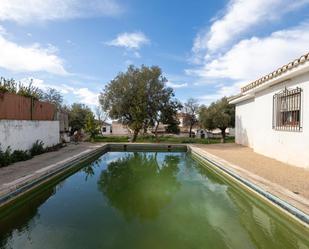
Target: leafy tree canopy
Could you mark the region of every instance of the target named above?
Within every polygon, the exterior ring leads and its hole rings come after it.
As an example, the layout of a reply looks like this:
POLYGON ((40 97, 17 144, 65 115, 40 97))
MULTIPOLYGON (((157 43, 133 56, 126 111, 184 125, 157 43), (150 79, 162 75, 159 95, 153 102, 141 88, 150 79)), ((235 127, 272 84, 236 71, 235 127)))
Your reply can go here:
POLYGON ((74 103, 68 108, 69 118, 69 124, 71 127, 73 132, 77 130, 84 129, 87 121, 87 119, 91 114, 93 117, 93 114, 90 108, 87 106, 83 104, 78 103, 74 103))
POLYGON ((95 137, 99 132, 99 126, 97 121, 96 121, 93 113, 88 113, 90 114, 87 114, 85 126, 85 131, 89 133, 91 140, 93 141, 95 137))
POLYGON ((189 137, 191 137, 192 133, 192 129, 194 125, 198 123, 198 119, 197 116, 199 108, 199 105, 197 100, 193 98, 189 98, 184 104, 184 106, 183 110, 185 114, 183 121, 183 122, 185 126, 189 126, 189 137))
POLYGON ((212 130, 217 128, 221 130, 222 136, 222 142, 225 142, 225 132, 226 128, 230 127, 234 127, 235 121, 235 109, 233 105, 229 104, 227 99, 226 97, 222 98, 222 99, 212 103, 209 107, 203 106, 200 108, 199 113, 199 120, 201 124, 205 129, 212 130))
POLYGON ((56 105, 58 109, 60 109, 63 103, 63 97, 61 93, 57 90, 53 88, 49 88, 43 93, 42 100, 56 105))
POLYGON ((125 73, 120 73, 108 84, 105 87, 99 98, 102 109, 109 114, 112 119, 117 119, 134 131, 133 140, 134 142, 138 134, 141 129, 146 129, 166 119, 168 109, 171 114, 171 110, 175 110, 177 100, 173 99, 174 95, 173 89, 166 87, 165 84, 167 80, 162 74, 162 70, 156 66, 150 67, 142 66, 141 68, 137 68, 131 65, 125 73))

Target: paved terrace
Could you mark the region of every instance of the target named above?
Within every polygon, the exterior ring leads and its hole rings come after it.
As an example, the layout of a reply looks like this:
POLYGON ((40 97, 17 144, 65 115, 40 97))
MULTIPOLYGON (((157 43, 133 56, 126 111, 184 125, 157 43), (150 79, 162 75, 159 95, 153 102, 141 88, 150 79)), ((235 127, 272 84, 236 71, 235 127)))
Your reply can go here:
POLYGON ((289 165, 253 152, 250 148, 234 144, 222 144, 200 145, 195 145, 195 144, 190 147, 196 148, 206 156, 218 162, 222 165, 267 191, 288 202, 309 215, 309 170, 289 165))
POLYGON ((76 145, 75 144, 71 144, 57 151, 42 154, 35 157, 29 160, 13 164, 6 167, 0 168, 0 196, 4 195, 8 193, 22 185, 47 173, 61 167, 65 164, 73 160, 86 155, 99 148, 102 144, 81 143, 76 145))

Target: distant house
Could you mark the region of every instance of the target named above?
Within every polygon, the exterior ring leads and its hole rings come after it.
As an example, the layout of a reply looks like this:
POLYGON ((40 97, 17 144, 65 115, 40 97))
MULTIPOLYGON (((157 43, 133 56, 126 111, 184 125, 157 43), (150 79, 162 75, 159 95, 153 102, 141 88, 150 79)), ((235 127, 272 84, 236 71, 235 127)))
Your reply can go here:
MULTIPOLYGON (((188 120, 188 116, 190 115, 182 112, 181 112, 177 114, 177 118, 179 122, 180 135, 185 136, 189 136, 189 133, 190 127, 187 123, 186 120, 188 120)), ((199 125, 197 124, 195 124, 192 128, 192 132, 194 136, 199 128, 199 125)))
POLYGON ((104 121, 102 121, 100 127, 100 131, 102 135, 111 135, 112 133, 112 126, 111 124, 104 121))
POLYGON ((131 134, 130 130, 129 129, 126 125, 124 125, 119 121, 112 121, 112 134, 114 135, 123 136, 127 136, 131 134))
POLYGON ((287 163, 307 168, 309 168, 309 66, 309 53, 308 53, 251 83, 243 87, 238 95, 230 99, 230 103, 236 104, 236 143, 248 146, 254 149, 254 151, 287 163))

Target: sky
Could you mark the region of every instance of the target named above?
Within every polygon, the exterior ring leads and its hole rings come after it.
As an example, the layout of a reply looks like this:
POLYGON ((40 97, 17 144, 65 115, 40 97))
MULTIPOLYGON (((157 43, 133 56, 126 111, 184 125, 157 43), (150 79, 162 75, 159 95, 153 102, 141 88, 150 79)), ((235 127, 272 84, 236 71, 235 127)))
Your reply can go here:
POLYGON ((218 0, 214 1, 198 0, 191 1, 183 0, 87 0, 0 0, 0 76, 15 79, 26 83, 33 79, 34 84, 44 90, 50 87, 55 88, 63 94, 66 104, 81 102, 93 108, 98 104, 98 95, 109 82, 120 72, 125 71, 130 64, 137 66, 159 66, 168 80, 167 85, 174 88, 176 97, 183 102, 192 97, 197 99, 201 104, 208 104, 224 96, 230 96, 239 92, 241 87, 291 61, 309 52, 309 0, 218 0))

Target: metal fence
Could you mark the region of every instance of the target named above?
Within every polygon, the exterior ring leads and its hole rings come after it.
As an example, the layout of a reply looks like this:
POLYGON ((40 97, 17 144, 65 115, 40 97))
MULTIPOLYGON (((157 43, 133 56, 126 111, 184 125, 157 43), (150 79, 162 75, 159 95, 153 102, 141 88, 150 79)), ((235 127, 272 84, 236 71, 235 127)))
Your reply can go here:
POLYGON ((273 129, 277 130, 288 131, 302 131, 302 118, 301 105, 302 89, 298 87, 297 88, 289 90, 286 88, 281 92, 278 93, 273 96, 273 129))
POLYGON ((11 93, 0 93, 0 119, 15 120, 55 120, 56 109, 55 105, 46 102, 42 102, 28 97, 21 96, 11 93))

